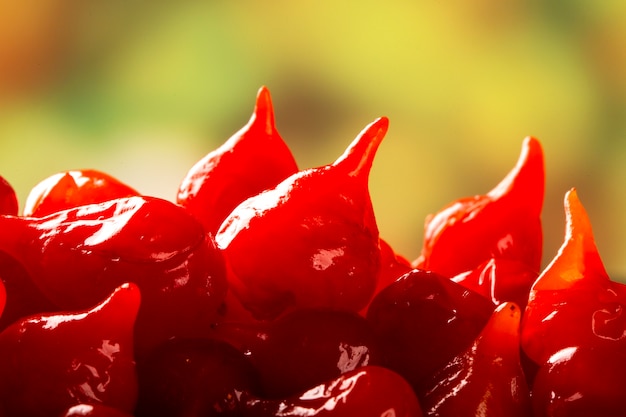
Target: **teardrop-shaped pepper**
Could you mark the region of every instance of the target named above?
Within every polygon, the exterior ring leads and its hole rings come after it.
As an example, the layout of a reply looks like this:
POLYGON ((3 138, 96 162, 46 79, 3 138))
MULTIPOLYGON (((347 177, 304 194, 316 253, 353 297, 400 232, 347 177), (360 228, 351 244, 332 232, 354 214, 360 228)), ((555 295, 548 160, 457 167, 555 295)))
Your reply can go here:
POLYGON ((520 360, 519 341, 519 328, 521 312, 515 303, 506 302, 498 306, 487 324, 472 345, 462 353, 453 358, 436 376, 438 383, 427 392, 422 401, 424 413, 434 417, 500 417, 504 416, 515 417, 530 417, 530 395, 520 360))
POLYGON ((458 199, 426 219, 423 247, 420 256, 413 263, 413 267, 435 271, 449 278, 473 270, 486 261, 493 258, 519 261, 536 271, 540 271, 542 251, 542 238, 541 213, 543 204, 545 183, 544 161, 542 148, 538 140, 528 136, 523 142, 521 154, 516 165, 498 185, 486 194, 458 199))
POLYGON ((344 374, 335 379, 318 385, 300 393, 281 400, 273 400, 257 398, 244 394, 242 398, 242 407, 241 416, 246 417, 295 417, 299 416, 320 417, 324 416, 333 417, 350 417, 361 416, 384 417, 423 417, 419 402, 407 382, 396 373, 386 368, 375 366, 366 366, 344 374))
POLYGON ((19 206, 17 196, 13 188, 10 183, 0 176, 0 214, 16 215, 18 214, 19 206))
POLYGON ((277 186, 248 199, 235 208, 222 225, 216 237, 217 244, 224 252, 232 272, 231 287, 244 306, 259 318, 273 318, 294 307, 314 307, 340 309, 358 312, 369 300, 375 288, 380 265, 379 235, 368 187, 369 173, 375 153, 388 128, 388 119, 380 118, 366 127, 342 155, 332 164, 299 172, 286 179, 277 186))
POLYGON ((429 271, 413 270, 386 287, 373 300, 367 312, 367 319, 373 328, 383 355, 383 365, 397 372, 408 380, 419 397, 433 384, 432 380, 436 372, 455 356, 471 345, 491 316, 494 306, 489 300, 438 274, 429 271))
POLYGON ((165 200, 153 197, 129 197, 60 211, 41 218, 0 216, 0 249, 20 262, 41 292, 59 308, 72 310, 84 308, 95 303, 124 282, 135 282, 142 289, 143 301, 138 320, 136 342, 138 347, 149 347, 175 335, 190 335, 205 331, 212 322, 223 299, 226 289, 225 263, 221 253, 199 223, 183 208, 165 200))
POLYGON ((140 195, 137 191, 108 174, 97 170, 87 169, 85 170, 74 170, 57 173, 43 180, 32 189, 27 197, 23 212, 23 216, 41 217, 59 211, 79 206, 103 202, 114 199, 140 195))
POLYGON ((259 373, 264 395, 273 398, 280 398, 295 394, 310 387, 332 379, 363 366, 381 364, 381 356, 377 341, 370 325, 362 316, 352 312, 317 309, 300 309, 284 315, 271 322, 266 330, 259 333, 255 341, 246 352, 259 373))
POLYGON ((626 403, 624 396, 626 389, 626 349, 617 350, 612 347, 602 346, 596 346, 591 348, 578 346, 561 349, 550 357, 539 369, 533 384, 532 393, 533 417, 613 417, 626 415, 626 403))
POLYGON ((563 243, 557 254, 532 286, 522 324, 522 345, 527 356, 538 364, 544 363, 554 354, 562 349, 570 347, 592 347, 602 345, 617 345, 626 350, 626 285, 611 280, 605 269, 596 245, 589 217, 574 188, 566 193, 564 204, 566 219, 565 235, 563 243))
POLYGON ((140 302, 140 291, 134 284, 122 284, 106 299, 91 309, 47 315, 38 315, 18 321, 0 333, 0 407, 10 416, 46 417, 58 415, 70 406, 82 403, 102 404, 129 412, 134 409, 137 399, 137 384, 133 346, 133 329, 140 302))
POLYGON ((190 169, 180 184, 176 199, 177 203, 183 206, 199 219, 208 231, 215 234, 223 221, 238 204, 250 197, 274 186, 299 170, 291 152, 276 129, 270 93, 266 87, 261 87, 258 92, 254 111, 248 123, 218 148, 205 156, 190 169))

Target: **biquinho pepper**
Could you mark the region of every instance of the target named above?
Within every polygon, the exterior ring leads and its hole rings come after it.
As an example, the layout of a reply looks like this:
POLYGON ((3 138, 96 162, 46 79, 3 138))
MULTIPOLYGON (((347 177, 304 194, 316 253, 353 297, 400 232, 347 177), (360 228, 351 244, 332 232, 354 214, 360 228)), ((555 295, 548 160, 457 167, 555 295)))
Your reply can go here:
MULTIPOLYGON (((498 185, 486 194, 463 198, 453 202, 434 215, 429 216, 426 220, 423 248, 420 257, 413 262, 413 267, 434 271, 450 278, 475 269, 490 259, 508 260, 522 263, 538 274, 541 264, 543 234, 541 224, 541 212, 544 198, 545 178, 543 151, 538 140, 528 136, 523 142, 522 151, 516 165, 498 185)), ((523 291, 527 289, 533 284, 531 280, 523 291)))
POLYGON ((280 398, 295 394, 363 366, 381 364, 381 354, 376 337, 369 323, 361 316, 353 312, 324 309, 300 309, 286 314, 269 323, 267 329, 258 331, 255 339, 246 350, 248 356, 258 371, 262 390, 266 397, 280 398))
POLYGON ((175 200, 201 221, 208 232, 215 234, 224 220, 236 206, 246 199, 275 186, 283 180, 299 170, 291 152, 279 134, 275 125, 273 108, 269 91, 266 87, 262 87, 257 94, 256 106, 249 122, 217 149, 209 153, 191 168, 181 183, 175 200))
POLYGON ((226 271, 223 256, 200 223, 181 207, 165 200, 153 197, 128 197, 56 212, 44 217, 0 216, 0 251, 6 252, 23 266, 37 288, 60 310, 76 310, 92 305, 124 282, 135 282, 142 291, 143 301, 137 322, 136 345, 141 352, 173 336, 191 335, 208 332, 226 293, 226 271))
POLYGON ((522 324, 522 346, 528 357, 538 364, 542 364, 549 360, 551 356, 564 349, 572 347, 593 348, 605 346, 621 356, 626 353, 626 285, 611 280, 606 271, 596 246, 590 221, 575 189, 571 189, 565 196, 566 231, 564 241, 558 253, 536 281, 531 289, 527 308, 524 314, 522 324))
POLYGON ((100 171, 91 169, 84 170, 74 170, 57 173, 43 180, 32 189, 27 197, 23 212, 23 216, 41 217, 58 211, 89 204, 102 203, 113 199, 140 195, 139 192, 110 175, 100 171))
POLYGON ((372 327, 382 354, 382 364, 406 378, 420 399, 433 385, 436 372, 458 354, 471 345, 487 323, 494 309, 494 305, 487 299, 439 274, 430 271, 412 270, 385 288, 373 298, 367 313, 367 319, 372 327))
POLYGON ((365 306, 374 292, 380 268, 379 234, 368 189, 368 178, 374 155, 388 128, 388 119, 381 118, 367 126, 334 164, 302 171, 289 177, 274 188, 247 199, 234 209, 221 226, 216 237, 217 244, 223 250, 232 273, 230 282, 232 290, 246 308, 258 318, 269 319, 276 317, 290 309, 303 307, 340 309, 357 312, 365 306))
POLYGON ((623 397, 626 390, 626 350, 617 350, 612 347, 603 345, 591 347, 581 346, 565 348, 555 353, 539 369, 533 382, 532 393, 533 417, 611 417, 626 416, 626 402, 623 397))
POLYGON ((90 309, 72 312, 67 311, 57 314, 42 314, 19 320, 0 333, 0 407, 7 416, 43 417, 56 416, 69 407, 80 403, 101 404, 132 413, 136 404, 138 392, 133 345, 133 330, 141 298, 139 290, 134 284, 122 284, 106 299, 90 309))
POLYGON ((521 315, 520 309, 515 303, 505 302, 497 307, 489 321, 471 346, 449 361, 435 376, 436 384, 426 393, 422 402, 426 415, 441 417, 529 417, 531 408, 530 395, 521 363, 519 346, 520 338, 519 330, 521 315))

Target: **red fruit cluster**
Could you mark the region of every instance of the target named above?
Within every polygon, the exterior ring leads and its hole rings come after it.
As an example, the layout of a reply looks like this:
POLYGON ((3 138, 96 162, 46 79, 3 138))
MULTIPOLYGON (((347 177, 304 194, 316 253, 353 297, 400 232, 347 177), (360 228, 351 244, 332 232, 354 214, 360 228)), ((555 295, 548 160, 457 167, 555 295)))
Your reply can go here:
POLYGON ((525 138, 517 165, 487 194, 458 199, 426 219, 422 253, 410 262, 380 237, 367 182, 376 151, 387 131, 388 121, 382 117, 366 127, 333 164, 301 170, 276 129, 269 91, 261 87, 250 123, 192 167, 182 181, 175 202, 146 195, 95 169, 68 171, 50 177, 33 188, 20 215, 14 189, 0 177, 0 417, 7 416, 152 416, 338 416, 409 417, 432 416, 607 417, 626 416, 626 285, 610 280, 596 248, 589 220, 574 188, 565 194, 566 225, 563 246, 542 271, 542 209, 545 183, 543 150, 536 138, 525 138))

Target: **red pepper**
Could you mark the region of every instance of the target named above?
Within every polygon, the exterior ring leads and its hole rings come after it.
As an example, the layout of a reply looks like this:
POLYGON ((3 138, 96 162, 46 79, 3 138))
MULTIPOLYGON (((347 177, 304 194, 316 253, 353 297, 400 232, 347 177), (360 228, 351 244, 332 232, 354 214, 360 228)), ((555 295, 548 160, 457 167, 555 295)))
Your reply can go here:
POLYGON ((521 262, 512 260, 491 258, 475 269, 458 275, 452 278, 452 280, 480 294, 489 299, 496 305, 509 301, 515 302, 523 311, 527 305, 529 291, 532 284, 538 278, 538 272, 526 264, 521 262))
POLYGON ((224 252, 232 272, 231 287, 244 306, 258 318, 272 319, 290 309, 304 307, 342 309, 357 312, 366 305, 374 291, 380 267, 380 256, 379 236, 368 188, 368 176, 376 150, 388 128, 388 120, 382 117, 365 128, 340 158, 330 165, 302 171, 286 179, 276 187, 251 197, 236 207, 222 225, 216 237, 217 244, 224 252))
POLYGON ((144 301, 138 319, 136 343, 141 351, 175 335, 190 335, 208 331, 223 300, 226 289, 225 264, 221 253, 199 223, 181 207, 167 201, 152 197, 129 197, 65 210, 40 218, 0 216, 0 248, 20 262, 42 293, 60 309, 79 309, 95 303, 123 282, 135 282, 141 289, 144 301))
MULTIPOLYGON (((410 262, 402 256, 396 253, 388 242, 381 238, 379 243, 381 254, 381 265, 377 280, 377 284, 372 296, 371 302, 375 297, 379 293, 388 286, 413 269, 410 262)), ((370 304, 367 304, 360 312, 361 315, 365 317, 370 304)))
POLYGON ((343 374, 363 366, 381 364, 381 353, 373 331, 369 323, 361 316, 352 312, 317 309, 300 309, 289 313, 271 322, 268 327, 258 333, 256 339, 246 351, 251 361, 259 372, 261 384, 264 395, 273 398, 280 398, 295 394, 310 387, 338 377, 343 374))
POLYGON ((553 355, 560 350, 571 347, 579 347, 592 348, 602 346, 612 347, 623 354, 626 350, 626 285, 611 280, 605 269, 596 246, 589 218, 575 190, 571 189, 565 196, 566 229, 564 241, 558 253, 532 286, 522 324, 522 345, 527 356, 538 364, 543 364, 553 355))
POLYGON ((19 207, 18 206, 18 200, 15 192, 12 186, 2 177, 0 177, 0 214, 17 215, 19 207))
POLYGON ((58 311, 60 308, 50 301, 35 284, 22 264, 0 249, 0 281, 5 289, 7 295, 5 308, 0 318, 0 331, 20 318, 44 312, 58 311))
POLYGON ((585 347, 581 346, 565 348, 555 353, 540 367, 533 384, 532 394, 533 410, 533 417, 609 417, 626 416, 626 402, 623 397, 626 390, 626 349, 615 350, 612 346, 604 346, 585 347))
POLYGON ((366 366, 344 374, 337 378, 309 389, 300 393, 281 400, 274 400, 262 399, 247 395, 242 396, 242 409, 241 416, 246 417, 273 417, 277 416, 290 417, 304 416, 315 417, 344 417, 367 416, 422 417, 422 412, 418 401, 410 387, 404 379, 394 372, 386 368, 374 366, 366 366))
POLYGON ((96 306, 86 310, 34 316, 18 321, 0 333, 0 405, 7 416, 49 417, 58 415, 68 407, 81 403, 101 404, 129 412, 133 411, 137 398, 137 385, 133 344, 133 329, 140 304, 140 292, 134 284, 124 284, 118 288, 107 298, 96 306))
POLYGON ((436 214, 428 217, 426 221, 423 247, 420 257, 414 261, 413 266, 422 269, 432 270, 450 278, 475 269, 490 259, 503 259, 520 262, 532 270, 539 271, 541 266, 542 244, 541 212, 543 203, 545 182, 543 151, 539 142, 535 138, 529 137, 524 140, 520 157, 515 167, 498 185, 485 195, 462 198, 445 207, 436 214))
POLYGON ((508 302, 499 305, 483 330, 471 346, 451 360, 436 376, 437 383, 425 395, 422 403, 425 413, 430 416, 447 417, 500 417, 504 416, 517 417, 530 417, 530 395, 520 360, 519 341, 519 328, 521 313, 517 305, 508 302))
POLYGON ((150 417, 159 416, 176 417, 199 416, 235 416, 238 407, 237 396, 239 392, 259 392, 257 373, 246 355, 225 342, 207 338, 175 338, 167 341, 152 351, 148 357, 138 363, 139 390, 139 400, 136 411, 136 417, 150 417))
POLYGON ((215 234, 223 221, 237 205, 247 198, 273 187, 286 178, 299 170, 291 152, 277 131, 275 125, 273 109, 269 90, 263 86, 258 93, 254 112, 247 125, 237 132, 221 146, 204 157, 193 166, 182 181, 176 199, 177 203, 185 207, 202 222, 208 232, 215 234))
POLYGON ((433 379, 437 371, 471 344, 481 331, 491 316, 494 306, 490 301, 443 276, 429 271, 413 270, 385 288, 374 298, 367 312, 367 319, 373 328, 383 355, 383 365, 397 372, 409 381, 419 398, 433 385, 433 379))
POLYGON ((33 188, 26 199, 23 215, 28 216, 41 217, 58 211, 88 204, 99 203, 114 199, 140 195, 137 191, 113 177, 103 172, 91 169, 67 171, 55 174, 42 181, 33 188))

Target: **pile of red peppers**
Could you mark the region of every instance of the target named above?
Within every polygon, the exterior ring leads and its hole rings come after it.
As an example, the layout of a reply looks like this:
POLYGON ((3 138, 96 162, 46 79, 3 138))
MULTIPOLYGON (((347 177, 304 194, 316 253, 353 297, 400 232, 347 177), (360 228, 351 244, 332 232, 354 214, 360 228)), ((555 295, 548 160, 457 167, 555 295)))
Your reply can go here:
POLYGON ((426 219, 422 251, 414 260, 400 255, 379 233, 367 181, 377 150, 387 132, 388 120, 381 117, 364 128, 333 164, 301 170, 277 130, 269 90, 259 89, 251 121, 225 142, 196 163, 182 179, 175 202, 145 195, 109 175, 92 169, 57 173, 33 187, 20 214, 15 190, 0 177, 0 417, 139 416, 224 416, 523 417, 626 416, 626 285, 609 279, 595 244, 590 221, 574 188, 564 193, 566 224, 562 247, 542 269, 542 212, 545 182, 544 156, 540 142, 530 136, 523 141, 520 157, 511 171, 487 194, 457 199, 426 219))

